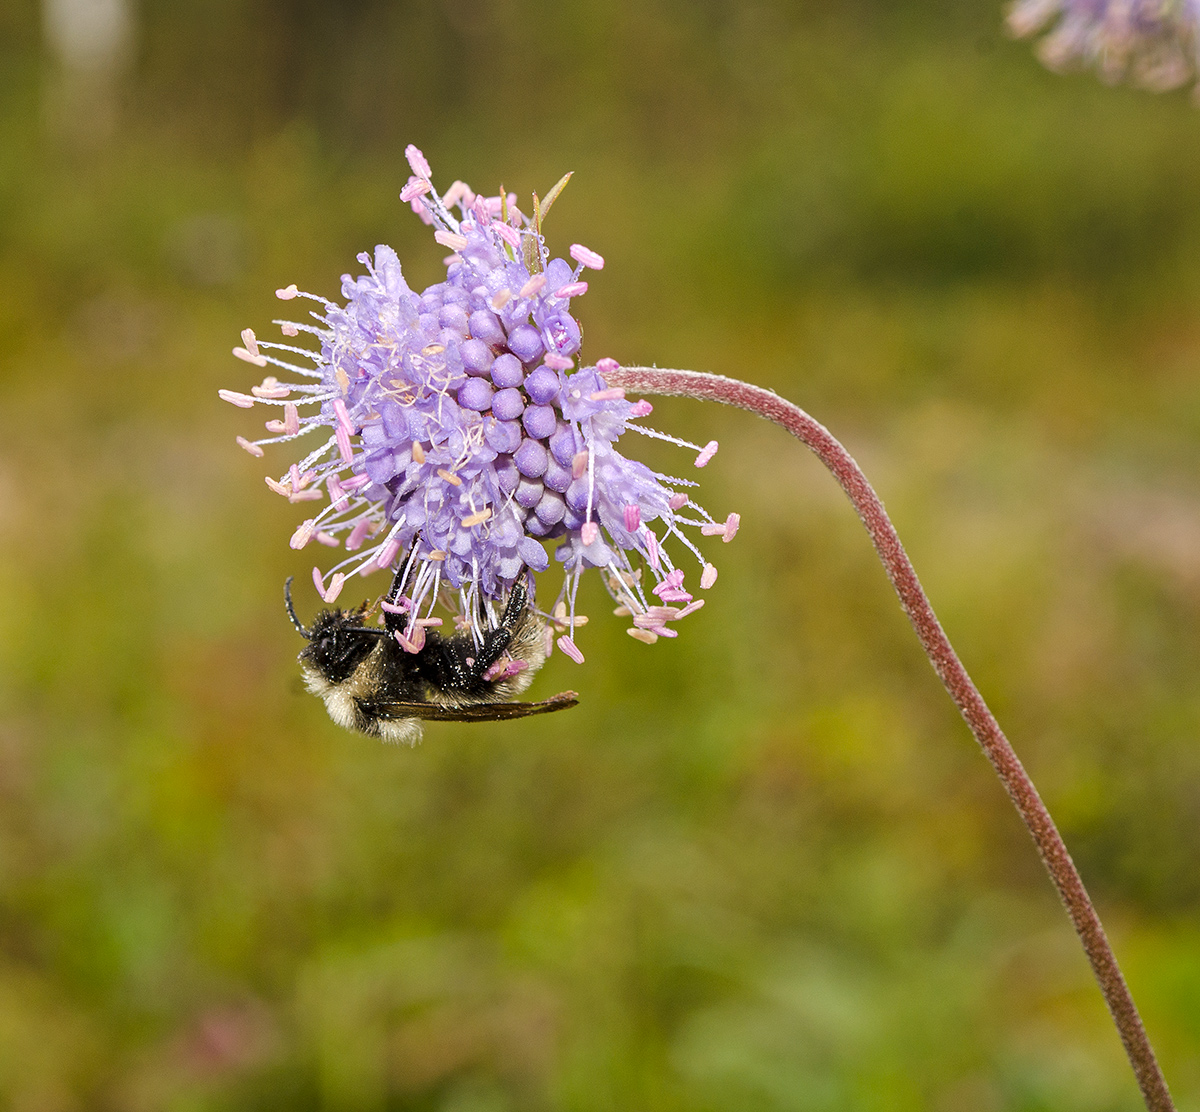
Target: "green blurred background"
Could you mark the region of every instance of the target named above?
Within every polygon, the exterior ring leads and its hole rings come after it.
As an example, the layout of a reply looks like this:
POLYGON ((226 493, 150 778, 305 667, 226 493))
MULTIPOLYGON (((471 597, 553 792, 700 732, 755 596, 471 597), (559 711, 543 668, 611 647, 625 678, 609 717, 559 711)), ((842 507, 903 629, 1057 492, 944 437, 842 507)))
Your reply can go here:
MULTIPOLYGON (((135 0, 103 2, 8 0, 0 15, 0 1107, 16 1112, 282 1109, 627 1112, 1123 1110, 1141 1106, 1115 1033, 1033 848, 915 643, 856 519, 829 476, 783 433, 742 414, 675 400, 656 404, 657 426, 723 448, 702 476, 708 509, 744 516, 706 609, 653 649, 629 640, 596 581, 585 588, 584 668, 555 655, 530 696, 578 688, 578 710, 521 724, 432 725, 411 752, 340 731, 300 688, 281 582, 312 563, 285 543, 300 515, 263 487, 264 466, 233 446, 261 419, 217 402, 217 387, 248 388, 253 371, 228 355, 245 325, 269 333, 277 286, 334 294, 358 251, 392 242, 416 287, 437 279, 442 251, 398 197, 408 141, 425 149, 439 182, 543 192, 567 169, 577 172, 547 226, 552 246, 584 242, 608 258, 581 307, 586 355, 736 374, 784 392, 834 428, 876 481, 955 643, 1047 797, 1108 925, 1182 1111, 1200 1106, 1200 116, 1183 93, 1159 97, 1047 73, 1002 31, 999 5, 920 0, 333 3, 316 0, 135 0)), ((649 450, 641 455, 678 473, 687 457, 649 450)))

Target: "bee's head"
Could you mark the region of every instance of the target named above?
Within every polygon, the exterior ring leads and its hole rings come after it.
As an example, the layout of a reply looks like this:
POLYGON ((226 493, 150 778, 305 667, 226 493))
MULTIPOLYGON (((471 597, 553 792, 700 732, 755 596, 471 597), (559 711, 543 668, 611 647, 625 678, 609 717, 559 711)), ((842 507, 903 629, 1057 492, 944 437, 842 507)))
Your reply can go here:
POLYGON ((314 618, 311 628, 305 629, 296 616, 290 593, 291 577, 285 583, 285 597, 289 616, 294 626, 309 642, 298 658, 309 664, 331 683, 339 683, 349 678, 375 647, 379 638, 386 635, 384 630, 367 627, 362 624, 366 605, 351 611, 336 609, 323 611, 314 618))

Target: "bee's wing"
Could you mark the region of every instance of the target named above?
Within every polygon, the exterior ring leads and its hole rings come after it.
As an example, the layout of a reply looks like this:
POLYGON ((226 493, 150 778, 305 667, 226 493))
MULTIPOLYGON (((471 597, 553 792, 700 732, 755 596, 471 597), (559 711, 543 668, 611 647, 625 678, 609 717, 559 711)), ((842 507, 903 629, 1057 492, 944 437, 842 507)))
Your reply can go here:
POLYGON ((540 702, 477 703, 458 708, 444 707, 422 702, 394 702, 373 704, 371 709, 378 717, 386 719, 416 718, 426 720, 471 721, 506 720, 563 710, 577 705, 579 696, 574 692, 564 692, 540 702))

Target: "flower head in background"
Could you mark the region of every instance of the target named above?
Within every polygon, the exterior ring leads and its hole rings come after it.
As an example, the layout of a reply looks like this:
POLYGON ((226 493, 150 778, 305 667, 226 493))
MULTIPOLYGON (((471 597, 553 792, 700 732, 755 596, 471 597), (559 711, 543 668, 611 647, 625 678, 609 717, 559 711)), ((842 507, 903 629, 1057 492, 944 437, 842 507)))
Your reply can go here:
POLYGON ((1038 52, 1042 61, 1053 70, 1095 66, 1103 79, 1112 83, 1126 79, 1157 92, 1177 87, 1197 76, 1198 32, 1200 28, 1200 0, 1018 0, 1009 7, 1007 21, 1010 31, 1019 38, 1032 35, 1053 23, 1053 27, 1039 44, 1038 52))
POLYGON ((545 615, 564 652, 582 662, 574 631, 586 620, 574 610, 582 571, 598 568, 633 636, 648 643, 677 633, 669 624, 700 608, 668 551, 676 541, 699 561, 701 588, 712 586, 717 574, 683 530, 732 539, 739 518, 717 523, 686 493, 695 483, 657 473, 616 451, 616 441, 628 429, 696 451, 695 467, 705 466, 717 443, 700 448, 641 426, 652 407, 606 385, 604 376, 618 367, 612 359, 576 370, 582 334, 570 304, 587 291, 586 270, 603 268, 603 258, 577 243, 564 258, 550 258, 541 233, 542 219, 568 179, 564 178, 527 219, 517 208, 515 194, 483 198, 458 181, 442 196, 434 191, 426 158, 412 145, 406 151, 413 174, 400 196, 434 229, 434 239, 449 251, 446 279, 417 294, 408 287, 395 251, 384 245, 358 257, 367 274, 342 277, 342 305, 291 287, 276 292, 283 301, 303 297, 319 304, 306 321, 277 321, 285 337, 311 336, 318 346, 259 341, 248 328, 235 355, 256 366, 280 368, 289 382, 270 374, 248 394, 223 390, 220 397, 238 406, 273 405, 283 414, 266 422, 267 437, 237 442, 256 457, 269 445, 317 435, 317 445, 267 486, 292 502, 325 502, 321 510, 300 524, 290 543, 299 550, 313 541, 345 551, 346 557, 313 578, 325 602, 332 603, 349 577, 404 565, 401 601, 411 619, 399 643, 418 652, 429 613, 439 601, 451 610, 459 627, 482 634, 517 581, 550 565, 544 542, 555 541, 554 556, 565 568, 561 590, 545 615))

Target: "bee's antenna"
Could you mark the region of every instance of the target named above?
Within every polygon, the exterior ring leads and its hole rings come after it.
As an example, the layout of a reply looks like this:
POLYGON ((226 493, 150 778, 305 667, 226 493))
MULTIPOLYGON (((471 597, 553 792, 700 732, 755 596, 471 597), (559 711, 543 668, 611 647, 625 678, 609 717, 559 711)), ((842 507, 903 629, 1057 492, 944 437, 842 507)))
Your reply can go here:
POLYGON ((311 639, 311 632, 304 627, 297 617, 291 595, 291 586, 294 577, 289 576, 285 582, 285 598, 287 613, 293 625, 302 636, 307 639, 311 639))

